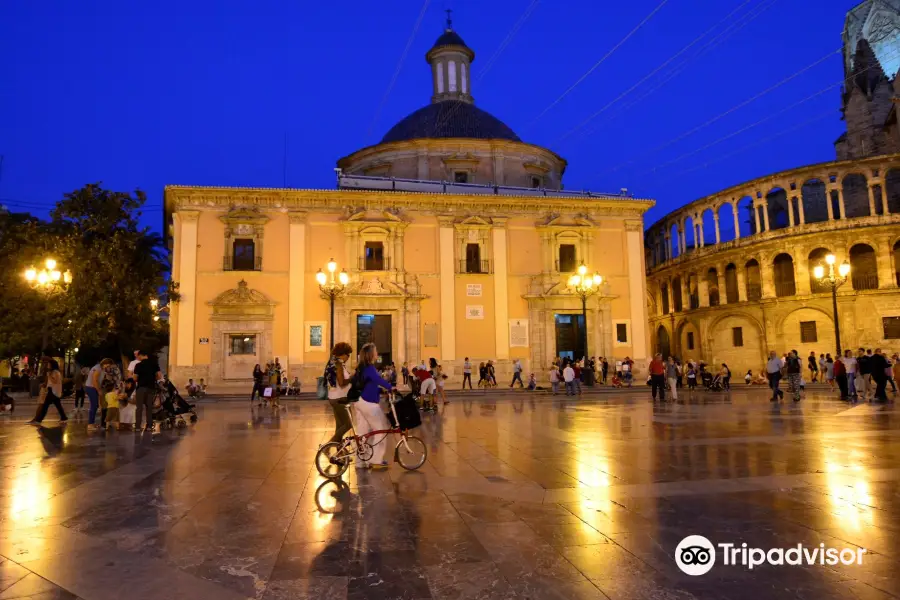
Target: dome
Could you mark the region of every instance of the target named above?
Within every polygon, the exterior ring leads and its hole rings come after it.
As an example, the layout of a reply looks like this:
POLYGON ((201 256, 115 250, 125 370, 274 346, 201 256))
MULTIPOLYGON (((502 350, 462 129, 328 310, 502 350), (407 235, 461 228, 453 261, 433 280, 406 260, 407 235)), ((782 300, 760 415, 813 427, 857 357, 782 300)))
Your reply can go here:
POLYGON ((437 39, 432 48, 432 49, 445 46, 460 46, 468 48, 468 47, 456 31, 448 29, 437 39))
POLYGON ((470 103, 452 100, 433 103, 417 110, 400 121, 386 133, 380 143, 386 143, 425 138, 459 138, 482 139, 499 139, 520 142, 520 138, 504 123, 492 115, 470 103))

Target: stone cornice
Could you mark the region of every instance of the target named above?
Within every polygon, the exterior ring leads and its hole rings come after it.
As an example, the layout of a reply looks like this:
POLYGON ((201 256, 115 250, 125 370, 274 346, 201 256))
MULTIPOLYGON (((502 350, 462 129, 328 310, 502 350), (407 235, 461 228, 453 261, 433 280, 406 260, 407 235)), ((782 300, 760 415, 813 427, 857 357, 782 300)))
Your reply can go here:
POLYGON ((375 210, 398 209, 421 213, 454 214, 462 215, 475 214, 491 217, 495 215, 532 215, 550 212, 565 213, 578 212, 595 218, 604 216, 630 218, 639 218, 656 203, 651 199, 601 198, 483 195, 434 194, 396 191, 384 192, 364 190, 302 190, 292 189, 168 186, 163 190, 166 214, 188 210, 228 209, 236 205, 282 211, 298 210, 342 213, 349 206, 375 210))

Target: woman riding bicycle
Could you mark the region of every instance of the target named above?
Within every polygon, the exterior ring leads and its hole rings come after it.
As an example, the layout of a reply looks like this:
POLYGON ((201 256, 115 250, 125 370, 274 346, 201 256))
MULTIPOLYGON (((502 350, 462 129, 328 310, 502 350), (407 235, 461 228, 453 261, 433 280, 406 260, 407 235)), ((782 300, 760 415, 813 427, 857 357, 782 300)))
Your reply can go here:
MULTIPOLYGON (((390 383, 381 378, 375 365, 377 350, 374 343, 367 343, 361 349, 355 377, 357 384, 361 389, 361 401, 356 403, 354 408, 355 412, 357 435, 363 436, 373 431, 385 430, 390 429, 390 425, 379 403, 381 387, 391 392, 392 387, 390 383)), ((370 461, 361 461, 356 463, 357 468, 387 469, 388 463, 384 459, 386 445, 383 438, 373 443, 373 454, 370 461)))
POLYGON ((332 356, 325 370, 325 376, 328 387, 328 400, 333 410, 335 418, 335 432, 329 442, 340 442, 345 434, 352 428, 349 414, 345 406, 339 402, 346 398, 350 389, 350 383, 351 373, 348 365, 352 348, 347 342, 340 342, 332 350, 332 356))

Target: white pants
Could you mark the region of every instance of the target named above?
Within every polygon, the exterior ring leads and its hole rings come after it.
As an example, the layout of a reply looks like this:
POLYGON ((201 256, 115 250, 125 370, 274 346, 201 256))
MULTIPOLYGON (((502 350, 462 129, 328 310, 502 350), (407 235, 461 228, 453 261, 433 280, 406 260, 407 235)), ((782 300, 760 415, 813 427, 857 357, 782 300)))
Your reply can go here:
POLYGON ((119 419, 120 423, 125 424, 135 424, 136 406, 132 399, 127 406, 120 408, 119 415, 119 419))
MULTIPOLYGON (((357 435, 362 436, 370 432, 390 429, 390 425, 379 403, 371 403, 361 399, 354 404, 355 431, 357 435)), ((373 446, 373 455, 369 463, 374 464, 379 464, 383 462, 386 448, 389 441, 386 434, 375 434, 366 441, 373 446)))
POLYGON ((422 382, 420 388, 420 395, 424 396, 427 395, 436 393, 436 384, 434 379, 430 378, 422 382))
POLYGON ((668 377, 667 380, 671 395, 673 400, 677 400, 677 390, 676 385, 677 381, 675 377, 668 377))

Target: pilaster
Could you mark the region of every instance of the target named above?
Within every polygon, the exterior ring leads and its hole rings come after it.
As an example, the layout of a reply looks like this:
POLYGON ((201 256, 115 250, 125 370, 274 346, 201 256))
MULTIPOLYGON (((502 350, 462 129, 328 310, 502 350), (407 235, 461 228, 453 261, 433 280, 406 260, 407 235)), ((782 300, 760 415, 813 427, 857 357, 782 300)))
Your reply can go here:
POLYGON ((288 366, 289 373, 299 374, 304 361, 304 318, 306 271, 305 257, 306 241, 306 221, 307 215, 305 211, 288 212, 289 220, 289 293, 288 316, 288 366))
POLYGON ((199 211, 188 211, 180 210, 173 214, 180 239, 179 273, 179 293, 176 346, 176 366, 194 366, 196 303, 197 303, 196 290, 197 258, 199 211))
POLYGON ((740 239, 741 235, 740 230, 740 225, 738 211, 738 202, 732 202, 732 209, 735 234, 735 240, 740 239))
MULTIPOLYGON (((496 351, 497 358, 501 360, 509 359, 509 330, 508 285, 507 238, 506 217, 495 217, 491 219, 494 226, 492 230, 492 243, 494 267, 494 296, 496 351)), ((641 248, 641 257, 643 253, 641 248)))
POLYGON ((747 302, 746 272, 746 268, 742 266, 737 266, 736 272, 736 276, 738 289, 738 298, 739 302, 747 302))
POLYGON ((446 361, 455 360, 456 345, 455 340, 455 281, 454 256, 454 228, 453 217, 445 216, 439 216, 439 240, 440 306, 441 320, 440 337, 441 359, 446 361))
POLYGON ((631 319, 632 348, 635 360, 642 360, 647 358, 647 330, 646 297, 645 290, 646 280, 643 259, 644 255, 642 234, 643 228, 641 221, 626 221, 626 242, 629 279, 629 299, 631 319))

